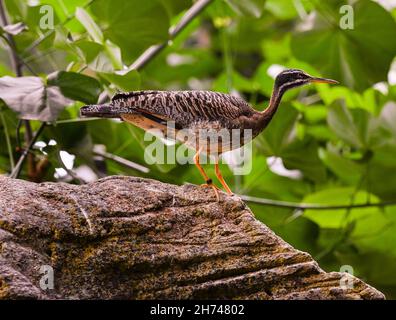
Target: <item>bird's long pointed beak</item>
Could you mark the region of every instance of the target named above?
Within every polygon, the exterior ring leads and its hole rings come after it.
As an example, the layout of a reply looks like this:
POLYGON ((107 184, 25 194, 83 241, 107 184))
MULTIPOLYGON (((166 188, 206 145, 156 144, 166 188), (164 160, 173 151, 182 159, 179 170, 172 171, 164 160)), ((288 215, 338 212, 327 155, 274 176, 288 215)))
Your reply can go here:
POLYGON ((315 83, 323 83, 334 84, 338 84, 339 82, 335 80, 331 79, 315 77, 313 77, 308 81, 315 83))

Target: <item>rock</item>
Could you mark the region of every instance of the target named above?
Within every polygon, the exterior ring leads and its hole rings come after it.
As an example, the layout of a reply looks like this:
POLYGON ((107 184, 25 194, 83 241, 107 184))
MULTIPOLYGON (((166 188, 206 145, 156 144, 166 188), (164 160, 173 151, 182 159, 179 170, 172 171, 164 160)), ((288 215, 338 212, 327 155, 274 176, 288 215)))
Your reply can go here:
POLYGON ((59 183, 33 183, 0 176, 0 299, 157 299, 380 299, 384 299, 384 295, 355 277, 334 272, 325 273, 308 254, 295 249, 277 236, 268 228, 256 219, 245 203, 236 196, 221 195, 221 202, 217 203, 211 190, 191 185, 177 186, 141 178, 113 176, 82 186, 59 183), (347 288, 339 286, 342 278, 348 284, 353 284, 347 288), (54 288, 51 290, 51 267, 54 273, 54 288))

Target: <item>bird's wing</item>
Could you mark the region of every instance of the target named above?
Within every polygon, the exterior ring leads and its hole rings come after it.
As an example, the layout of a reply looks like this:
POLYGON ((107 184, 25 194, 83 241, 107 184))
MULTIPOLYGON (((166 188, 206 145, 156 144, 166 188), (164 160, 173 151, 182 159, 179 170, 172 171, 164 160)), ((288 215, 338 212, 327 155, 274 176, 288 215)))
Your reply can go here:
POLYGON ((118 94, 112 98, 113 107, 118 107, 124 113, 137 113, 154 121, 174 121, 176 126, 182 128, 187 128, 192 124, 202 121, 218 121, 226 126, 230 126, 234 120, 243 115, 249 116, 253 109, 243 100, 237 97, 221 93, 208 91, 136 91, 134 92, 118 94))

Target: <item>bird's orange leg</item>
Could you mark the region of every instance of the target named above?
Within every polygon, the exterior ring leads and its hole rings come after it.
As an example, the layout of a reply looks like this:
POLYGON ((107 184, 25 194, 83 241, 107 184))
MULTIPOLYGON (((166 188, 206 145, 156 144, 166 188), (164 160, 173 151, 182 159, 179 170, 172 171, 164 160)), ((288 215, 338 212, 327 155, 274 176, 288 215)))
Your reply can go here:
POLYGON ((219 167, 218 160, 216 160, 215 167, 215 172, 218 179, 224 188, 227 192, 227 193, 231 195, 233 193, 225 181, 220 171, 219 167))
POLYGON ((206 187, 210 187, 214 190, 217 201, 221 200, 220 199, 218 192, 218 188, 219 189, 215 184, 214 186, 212 179, 208 177, 199 162, 199 153, 201 152, 202 148, 199 149, 201 150, 198 150, 194 157, 194 162, 196 166, 205 180, 206 184, 200 185, 206 187))

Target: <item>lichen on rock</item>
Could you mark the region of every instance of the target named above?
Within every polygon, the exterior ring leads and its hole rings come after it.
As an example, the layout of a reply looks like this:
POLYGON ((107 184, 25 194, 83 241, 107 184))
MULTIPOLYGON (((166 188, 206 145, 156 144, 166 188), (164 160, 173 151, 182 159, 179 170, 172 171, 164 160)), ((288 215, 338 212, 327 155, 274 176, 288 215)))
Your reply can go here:
POLYGON ((113 176, 82 186, 59 183, 44 183, 38 184, 0 176, 0 299, 157 299, 382 299, 384 295, 355 277, 334 272, 325 273, 308 254, 295 249, 273 233, 270 229, 256 219, 243 201, 236 196, 221 195, 221 201, 217 202, 212 193, 207 190, 192 185, 176 186, 147 179, 119 176, 113 176), (44 290, 40 286, 40 280, 43 276, 39 269, 44 265, 51 266, 54 271, 54 289, 44 290), (341 277, 348 277, 353 286, 344 289, 340 284, 341 277))

